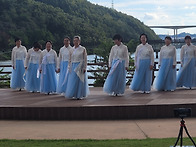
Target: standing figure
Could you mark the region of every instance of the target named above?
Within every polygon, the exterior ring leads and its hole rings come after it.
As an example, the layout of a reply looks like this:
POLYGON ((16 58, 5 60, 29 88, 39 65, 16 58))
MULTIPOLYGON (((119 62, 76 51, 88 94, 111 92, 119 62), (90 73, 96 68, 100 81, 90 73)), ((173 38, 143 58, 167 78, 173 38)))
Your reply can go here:
POLYGON ((14 89, 17 89, 18 88, 20 92, 21 90, 21 89, 25 87, 24 74, 25 73, 24 62, 27 52, 26 47, 22 46, 21 44, 21 40, 18 38, 15 39, 16 46, 13 48, 12 53, 11 60, 13 69, 12 70, 11 80, 10 87, 14 89))
POLYGON ((107 77, 103 88, 104 92, 117 96, 119 95, 117 94, 124 94, 126 85, 126 70, 128 70, 129 63, 129 59, 128 48, 122 42, 122 37, 118 34, 116 34, 113 38, 115 44, 117 44, 113 46, 110 52, 109 59, 109 65, 110 71, 107 77))
POLYGON ((89 89, 87 79, 87 74, 86 69, 87 71, 87 53, 85 47, 81 46, 80 44, 81 40, 80 36, 75 36, 73 42, 74 43, 73 52, 71 56, 71 62, 68 74, 67 89, 66 87, 65 97, 70 98, 75 98, 79 100, 83 98, 83 97, 87 97, 89 89))
POLYGON ((33 48, 29 49, 26 57, 25 62, 26 76, 25 89, 30 92, 39 92, 40 90, 40 85, 39 68, 39 63, 41 52, 41 45, 38 42, 34 43, 34 44, 33 48))
POLYGON ((184 86, 191 89, 191 88, 196 86, 196 76, 195 72, 196 62, 196 46, 194 46, 191 42, 191 38, 190 36, 186 36, 185 39, 186 45, 183 45, 181 49, 181 55, 180 53, 181 62, 181 68, 178 74, 177 79, 177 87, 181 87, 184 86))
POLYGON ((144 93, 150 93, 151 89, 152 77, 152 73, 154 62, 154 51, 152 47, 152 46, 147 43, 148 39, 146 34, 141 34, 140 36, 140 40, 141 44, 137 46, 135 54, 135 71, 132 82, 130 86, 131 89, 135 91, 141 91, 144 93))
POLYGON ((163 47, 162 46, 160 51, 159 66, 160 67, 159 70, 158 75, 156 81, 155 88, 159 91, 174 91, 176 88, 176 50, 175 46, 171 45, 172 40, 170 36, 166 36, 168 37, 165 37, 165 45, 163 47))
POLYGON ((43 50, 40 57, 40 67, 41 79, 40 92, 50 95, 48 94, 56 92, 57 82, 56 75, 55 71, 57 71, 57 56, 56 51, 52 49, 52 42, 50 41, 46 41, 46 49, 43 50))
POLYGON ((69 37, 65 37, 64 40, 64 46, 60 49, 59 56, 58 68, 58 72, 60 72, 59 77, 57 89, 58 94, 59 93, 64 93, 66 90, 67 82, 68 66, 71 64, 69 63, 71 56, 72 51, 73 53, 73 49, 70 45, 70 39, 69 37))

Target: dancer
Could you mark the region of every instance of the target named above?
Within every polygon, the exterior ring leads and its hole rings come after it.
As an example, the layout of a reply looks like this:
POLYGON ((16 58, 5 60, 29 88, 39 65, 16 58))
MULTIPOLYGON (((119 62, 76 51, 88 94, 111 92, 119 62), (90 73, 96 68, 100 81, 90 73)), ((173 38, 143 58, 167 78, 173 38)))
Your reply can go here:
POLYGON ((26 76, 25 89, 30 92, 39 92, 40 90, 40 85, 39 68, 39 63, 41 52, 41 44, 40 44, 37 42, 35 42, 33 48, 29 49, 25 61, 26 76))
POLYGON ((140 36, 140 40, 141 44, 137 46, 135 54, 135 71, 132 82, 130 86, 131 89, 135 91, 142 91, 142 93, 150 93, 151 89, 152 77, 152 73, 154 62, 154 52, 152 46, 147 43, 148 39, 146 34, 141 34, 140 36))
POLYGON ((21 39, 17 38, 15 40, 16 46, 13 48, 11 57, 12 67, 13 67, 12 71, 10 87, 14 89, 19 89, 20 92, 21 90, 21 89, 25 87, 24 74, 25 73, 24 62, 27 52, 26 47, 22 46, 21 43, 21 39))
POLYGON ((57 89, 58 94, 59 93, 64 93, 66 90, 67 82, 68 66, 70 65, 69 61, 71 60, 71 55, 73 51, 73 49, 70 45, 70 39, 69 37, 65 37, 64 40, 64 46, 60 49, 59 56, 58 68, 58 72, 60 72, 59 77, 57 89))
POLYGON ((176 50, 175 46, 171 45, 172 40, 170 36, 166 36, 165 39, 165 45, 163 47, 162 46, 160 51, 159 68, 160 66, 158 74, 156 81, 155 88, 159 91, 174 91, 176 88, 176 50))
POLYGON ((181 49, 181 55, 180 53, 181 61, 181 67, 177 77, 177 87, 183 87, 183 86, 188 88, 191 89, 196 86, 196 78, 195 69, 196 63, 195 65, 196 57, 196 46, 194 46, 191 42, 191 38, 190 36, 186 36, 185 39, 186 45, 183 45, 181 49))
POLYGON ((71 61, 70 68, 68 74, 67 89, 66 87, 65 97, 70 98, 74 98, 79 100, 85 97, 87 97, 89 89, 87 81, 87 74, 86 70, 87 66, 87 53, 85 47, 81 46, 80 44, 81 40, 80 36, 75 36, 73 41, 74 45, 73 50, 74 48, 74 50, 71 57, 71 61))
POLYGON ((50 41, 46 41, 46 49, 43 50, 40 57, 40 67, 41 79, 40 92, 44 93, 49 95, 51 93, 55 93, 56 91, 57 84, 56 75, 55 71, 57 71, 57 56, 56 51, 52 49, 52 42, 50 41))
POLYGON ((113 37, 114 43, 117 44, 113 46, 110 52, 109 59, 109 65, 110 71, 107 77, 103 88, 104 92, 117 96, 123 94, 124 94, 126 85, 126 70, 128 70, 129 65, 129 61, 128 48, 122 42, 122 37, 118 34, 117 34, 113 37))

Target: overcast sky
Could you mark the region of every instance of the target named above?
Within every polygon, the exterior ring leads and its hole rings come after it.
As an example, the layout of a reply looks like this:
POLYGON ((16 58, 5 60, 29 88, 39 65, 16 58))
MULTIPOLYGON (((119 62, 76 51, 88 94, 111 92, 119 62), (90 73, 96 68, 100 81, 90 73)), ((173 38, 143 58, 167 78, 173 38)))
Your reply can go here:
MULTIPOLYGON (((114 2, 114 9, 115 9, 122 12, 132 16, 138 19, 143 22, 147 25, 177 25, 196 25, 196 0, 113 0, 114 2)), ((89 0, 90 2, 111 8, 111 6, 112 0, 89 0)), ((154 29, 156 33, 161 34, 169 34, 169 35, 173 34, 173 30, 167 29, 154 29)), ((196 28, 191 28, 187 29, 182 29, 178 30, 179 34, 181 32, 195 33, 196 35, 196 28)))

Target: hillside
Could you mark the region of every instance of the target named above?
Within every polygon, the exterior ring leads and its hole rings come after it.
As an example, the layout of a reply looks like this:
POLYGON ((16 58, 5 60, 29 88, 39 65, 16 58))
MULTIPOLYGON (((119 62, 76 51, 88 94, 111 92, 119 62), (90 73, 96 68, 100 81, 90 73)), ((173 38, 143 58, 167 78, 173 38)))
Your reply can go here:
POLYGON ((5 51, 9 50, 13 47, 14 43, 14 38, 18 36, 23 40, 23 44, 30 48, 34 41, 40 41, 43 45, 46 40, 52 40, 57 51, 61 45, 62 47, 62 41, 64 36, 67 35, 71 37, 75 35, 81 35, 82 39, 82 44, 88 47, 97 46, 103 38, 110 38, 116 33, 120 33, 123 37, 125 42, 129 42, 131 39, 138 40, 139 34, 143 33, 147 33, 150 39, 156 39, 157 37, 153 31, 148 27, 138 20, 131 16, 122 13, 112 9, 97 5, 91 3, 86 0, 0 0, 0 49, 5 51))

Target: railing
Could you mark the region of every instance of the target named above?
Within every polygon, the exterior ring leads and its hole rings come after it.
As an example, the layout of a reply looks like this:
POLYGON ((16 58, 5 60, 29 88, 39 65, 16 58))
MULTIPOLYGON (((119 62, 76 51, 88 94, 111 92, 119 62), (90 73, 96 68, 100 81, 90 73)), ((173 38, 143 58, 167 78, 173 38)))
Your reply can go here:
MULTIPOLYGON (((100 67, 103 69, 97 69, 99 68, 93 69, 88 69, 87 72, 92 73, 108 73, 108 68, 107 63, 103 63, 103 62, 101 63, 88 63, 88 66, 96 66, 100 68, 100 67), (104 67, 106 68, 103 68, 104 67)), ((1 86, 10 86, 7 84, 3 84, 3 81, 9 81, 10 79, 10 77, 5 77, 7 78, 2 77, 2 75, 9 74, 11 74, 11 71, 0 71, 0 82, 1 86)), ((130 82, 133 77, 134 71, 134 69, 130 69, 126 72, 130 73, 125 77, 129 80, 130 82)), ((106 78, 107 74, 104 75, 106 76, 88 76, 88 79, 92 79, 97 80, 97 79, 101 80, 100 79, 104 80, 106 78)), ((152 77, 153 81, 152 82, 154 81, 155 77, 155 72, 159 70, 157 67, 158 63, 159 62, 155 62, 154 65, 154 67, 152 77)), ((0 65, 0 69, 2 68, 9 67, 13 67, 10 65, 0 65)), ((89 84, 89 86, 95 86, 95 84, 89 84)), ((177 62, 177 64, 180 64, 180 62, 177 62)), ((178 68, 177 70, 179 70, 178 68)), ((129 84, 128 82, 127 84, 129 84)))

